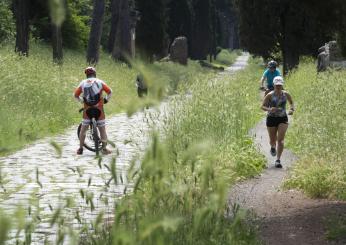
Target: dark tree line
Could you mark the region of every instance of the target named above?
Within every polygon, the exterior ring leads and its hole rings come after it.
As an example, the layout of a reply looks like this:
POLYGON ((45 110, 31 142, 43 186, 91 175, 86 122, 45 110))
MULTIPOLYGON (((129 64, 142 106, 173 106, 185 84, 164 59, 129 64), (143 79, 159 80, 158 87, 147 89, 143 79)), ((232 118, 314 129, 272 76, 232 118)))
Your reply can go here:
POLYGON ((12 0, 12 6, 16 23, 16 51, 24 55, 29 55, 29 35, 34 36, 52 43, 54 61, 60 63, 63 58, 62 47, 77 49, 86 49, 87 63, 98 63, 100 44, 116 59, 125 60, 134 53, 133 37, 136 33, 136 47, 141 57, 152 60, 161 58, 168 54, 169 46, 176 37, 182 35, 188 37, 189 51, 190 57, 194 59, 206 59, 208 55, 215 56, 218 46, 225 48, 237 48, 237 29, 235 12, 231 0, 148 0, 144 1, 138 0, 75 0, 12 0), (63 6, 66 11, 57 11, 57 6, 63 6))
POLYGON ((237 17, 232 4, 233 0, 150 0, 146 1, 136 0, 136 6, 141 15, 141 19, 138 25, 137 34, 137 42, 139 47, 145 52, 147 56, 156 56, 161 57, 167 54, 168 49, 174 38, 181 35, 186 36, 188 40, 189 56, 193 59, 206 59, 208 55, 215 56, 218 45, 223 48, 239 48, 238 38, 238 33, 236 21, 237 17))
MULTIPOLYGON (((242 46, 254 54, 267 58, 278 52, 282 54, 284 70, 285 73, 297 66, 301 55, 315 55, 319 46, 330 40, 335 39, 337 34, 340 38, 345 32, 345 23, 341 21, 344 20, 346 15, 345 8, 346 1, 340 0, 321 1, 305 0, 236 0, 240 23, 240 41, 242 46)), ((344 42, 341 37, 340 43, 344 42)))
POLYGON ((315 55, 318 47, 332 39, 338 39, 346 55, 346 1, 340 0, 320 1, 306 0, 144 0, 33 0, 5 0, 0 5, 0 11, 5 17, 0 16, 1 35, 8 35, 11 25, 5 25, 9 18, 13 18, 4 9, 5 5, 11 6, 15 17, 16 35, 16 51, 23 55, 29 55, 29 40, 30 32, 34 36, 52 43, 54 60, 60 62, 63 56, 62 47, 87 50, 87 62, 92 63, 98 63, 99 51, 101 45, 116 59, 125 60, 134 53, 134 27, 136 27, 136 46, 139 54, 149 60, 158 59, 166 55, 173 40, 178 36, 186 36, 188 40, 189 56, 193 59, 204 59, 215 56, 219 47, 236 49, 240 45, 252 53, 263 57, 267 59, 279 53, 283 55, 284 73, 297 66, 300 55, 315 55), (54 3, 65 7, 65 14, 55 14, 48 3, 54 3), (64 19, 57 17, 64 15, 64 19))

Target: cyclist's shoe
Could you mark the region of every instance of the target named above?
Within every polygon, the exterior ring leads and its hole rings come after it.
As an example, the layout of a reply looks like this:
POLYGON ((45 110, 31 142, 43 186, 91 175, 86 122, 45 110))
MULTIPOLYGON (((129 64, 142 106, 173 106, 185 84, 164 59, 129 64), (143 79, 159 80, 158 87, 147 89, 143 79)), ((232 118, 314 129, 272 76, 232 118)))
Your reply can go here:
POLYGON ((272 156, 276 156, 276 151, 275 147, 271 147, 270 152, 272 156))
POLYGON ((278 168, 282 168, 282 166, 280 160, 279 159, 275 161, 275 167, 278 168))
POLYGON ((83 153, 83 148, 79 148, 77 151, 77 155, 82 155, 83 153))
POLYGON ((105 148, 102 149, 102 154, 107 155, 111 153, 112 153, 109 149, 105 148))

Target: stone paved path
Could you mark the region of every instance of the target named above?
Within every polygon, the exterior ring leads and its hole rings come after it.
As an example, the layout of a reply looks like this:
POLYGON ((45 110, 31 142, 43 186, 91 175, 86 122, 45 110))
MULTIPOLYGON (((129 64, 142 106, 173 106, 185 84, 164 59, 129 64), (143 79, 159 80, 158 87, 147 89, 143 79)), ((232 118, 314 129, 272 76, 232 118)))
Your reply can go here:
POLYGON ((31 210, 31 216, 38 216, 42 221, 38 223, 32 238, 35 244, 41 244, 48 235, 50 240, 54 239, 54 231, 49 224, 53 213, 60 206, 66 203, 66 198, 71 197, 77 205, 69 210, 64 208, 65 216, 70 218, 73 226, 79 226, 77 221, 74 217, 78 211, 83 223, 92 221, 100 211, 106 212, 106 217, 111 216, 114 200, 122 195, 126 185, 128 191, 132 185, 126 181, 126 172, 132 160, 139 157, 144 152, 148 142, 150 129, 156 124, 156 120, 162 115, 161 111, 165 104, 164 102, 159 110, 151 109, 136 114, 129 118, 125 113, 118 114, 107 121, 107 128, 109 140, 115 143, 116 147, 111 155, 104 156, 100 165, 95 158, 95 153, 85 150, 83 156, 77 156, 75 152, 78 147, 78 142, 75 125, 63 135, 41 140, 9 156, 0 158, 0 167, 2 179, 0 190, 0 206, 7 214, 12 213, 20 204, 26 211, 31 210), (113 158, 116 158, 116 170, 118 177, 118 185, 112 181, 108 183, 112 176, 109 170, 113 158), (84 191, 86 195, 93 193, 93 203, 96 209, 91 211, 90 206, 82 197, 80 190, 84 191), (61 157, 51 144, 52 140, 62 147, 61 157), (37 210, 37 202, 39 202, 39 214, 37 210), (89 186, 89 178, 91 181, 89 186))

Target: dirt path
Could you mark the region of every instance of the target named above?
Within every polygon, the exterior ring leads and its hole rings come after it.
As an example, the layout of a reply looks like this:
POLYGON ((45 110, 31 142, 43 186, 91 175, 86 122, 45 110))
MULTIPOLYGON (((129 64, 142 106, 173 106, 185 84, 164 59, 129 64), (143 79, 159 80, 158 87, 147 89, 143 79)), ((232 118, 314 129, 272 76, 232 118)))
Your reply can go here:
POLYGON ((277 245, 302 245, 309 244, 313 245, 326 244, 346 244, 346 241, 333 242, 329 241, 325 238, 326 226, 326 220, 333 215, 339 216, 345 214, 346 210, 346 203, 344 202, 313 199, 308 198, 300 192, 295 190, 282 190, 281 187, 283 181, 292 165, 297 160, 296 156, 285 148, 282 158, 283 169, 275 169, 274 164, 275 158, 270 155, 269 140, 264 119, 251 131, 255 143, 258 147, 261 153, 265 155, 268 168, 259 176, 253 179, 240 183, 232 189, 229 198, 229 205, 237 203, 243 208, 251 210, 259 217, 260 236, 264 244, 277 245))

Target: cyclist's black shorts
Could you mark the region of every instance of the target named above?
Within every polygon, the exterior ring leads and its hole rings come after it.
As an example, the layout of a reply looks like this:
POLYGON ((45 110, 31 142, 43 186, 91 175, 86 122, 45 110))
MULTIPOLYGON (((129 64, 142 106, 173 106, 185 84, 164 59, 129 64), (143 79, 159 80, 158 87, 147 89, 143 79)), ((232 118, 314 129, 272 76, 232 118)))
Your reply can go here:
POLYGON ((288 122, 288 118, 287 116, 281 117, 274 117, 268 116, 266 122, 266 126, 269 127, 277 127, 282 123, 287 124, 288 122))

